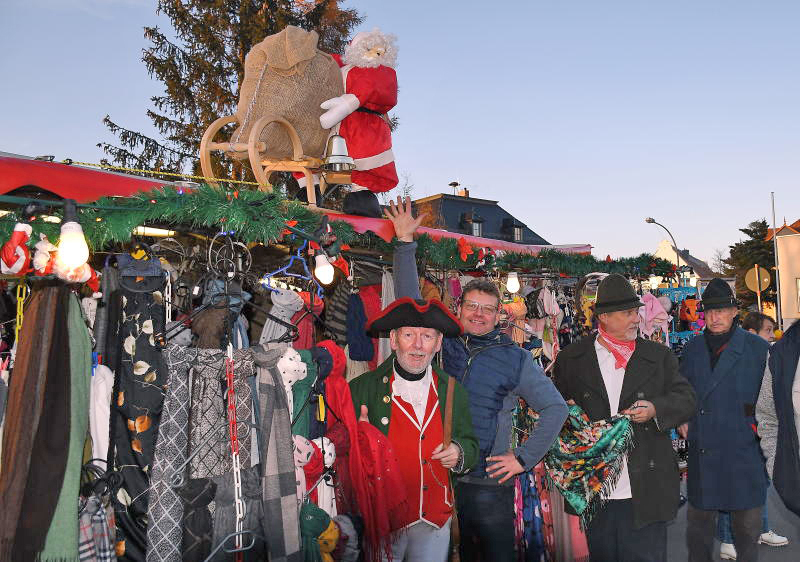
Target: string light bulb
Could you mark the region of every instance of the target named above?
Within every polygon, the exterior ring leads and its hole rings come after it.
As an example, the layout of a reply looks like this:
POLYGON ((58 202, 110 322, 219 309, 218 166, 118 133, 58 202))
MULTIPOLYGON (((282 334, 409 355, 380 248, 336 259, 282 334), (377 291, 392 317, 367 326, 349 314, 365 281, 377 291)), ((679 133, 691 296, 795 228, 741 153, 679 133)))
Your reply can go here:
POLYGON ((314 274, 321 284, 326 286, 332 283, 335 272, 333 267, 324 253, 319 253, 315 255, 315 265, 314 274))
POLYGON ((81 225, 77 221, 77 206, 74 200, 69 199, 65 201, 64 210, 64 218, 61 226, 58 247, 58 253, 56 259, 63 268, 70 270, 74 269, 86 263, 89 258, 89 251, 81 225))
POLYGON ((506 283, 506 287, 509 293, 517 293, 520 289, 520 284, 517 272, 509 272, 507 276, 506 283))

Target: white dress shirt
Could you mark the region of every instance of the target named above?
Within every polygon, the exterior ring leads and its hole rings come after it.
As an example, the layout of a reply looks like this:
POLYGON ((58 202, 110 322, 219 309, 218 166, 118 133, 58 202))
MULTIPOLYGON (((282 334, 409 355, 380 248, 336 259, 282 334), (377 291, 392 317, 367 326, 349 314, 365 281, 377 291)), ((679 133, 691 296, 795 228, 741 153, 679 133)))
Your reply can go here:
MULTIPOLYGON (((616 369, 616 361, 612 353, 607 350, 596 338, 595 347, 598 361, 609 402, 610 410, 612 415, 619 413, 619 403, 626 369, 616 369)), ((619 478, 615 487, 607 499, 615 500, 628 499, 632 498, 632 494, 627 464, 627 458, 624 458, 619 478)))

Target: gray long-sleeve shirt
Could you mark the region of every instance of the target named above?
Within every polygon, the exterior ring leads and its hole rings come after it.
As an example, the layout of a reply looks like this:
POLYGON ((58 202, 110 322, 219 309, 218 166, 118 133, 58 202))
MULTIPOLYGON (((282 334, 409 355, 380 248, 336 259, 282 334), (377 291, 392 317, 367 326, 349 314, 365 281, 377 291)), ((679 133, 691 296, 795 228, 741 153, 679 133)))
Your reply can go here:
MULTIPOLYGON (((568 408, 563 398, 550 380, 528 355, 523 362, 518 384, 504 398, 502 408, 497 417, 497 431, 491 451, 492 456, 509 451, 512 428, 512 413, 520 398, 541 415, 531 436, 512 452, 521 461, 525 470, 529 470, 541 460, 557 436, 568 415, 568 408)), ((416 243, 401 243, 397 244, 394 255, 393 270, 396 296, 421 299, 415 255, 416 243)), ((461 481, 492 484, 496 479, 466 476, 461 481)), ((475 355, 474 364, 480 368, 481 354, 475 355)), ((485 369, 491 373, 492 366, 488 364, 485 369)))

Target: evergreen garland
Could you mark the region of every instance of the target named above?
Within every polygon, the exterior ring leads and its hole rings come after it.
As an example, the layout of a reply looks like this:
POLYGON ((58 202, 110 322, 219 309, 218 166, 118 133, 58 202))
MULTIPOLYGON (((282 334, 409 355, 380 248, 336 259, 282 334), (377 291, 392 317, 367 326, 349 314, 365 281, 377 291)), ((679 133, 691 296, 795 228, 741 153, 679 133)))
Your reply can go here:
MULTIPOLYGON (((179 231, 200 232, 211 235, 225 230, 242 242, 270 244, 285 238, 287 223, 311 235, 320 227, 323 215, 298 201, 288 199, 278 192, 268 193, 250 190, 233 191, 203 185, 194 190, 166 187, 128 197, 105 197, 92 204, 80 207, 78 219, 82 226, 89 248, 97 252, 113 244, 129 242, 136 226, 155 226, 179 231)), ((592 272, 619 273, 638 278, 646 278, 652 275, 668 277, 675 273, 671 262, 647 254, 610 261, 600 260, 590 255, 566 254, 556 250, 544 249, 536 256, 518 253, 487 254, 479 268, 481 258, 478 247, 462 261, 458 239, 444 237, 436 240, 425 234, 417 238, 417 258, 425 264, 440 269, 467 271, 479 269, 496 269, 502 271, 541 272, 546 271, 579 277, 592 272)), ((339 243, 374 250, 386 255, 393 253, 394 242, 388 243, 371 233, 357 234, 349 223, 333 219, 329 223, 339 243)), ((31 246, 39 241, 39 233, 44 233, 52 243, 57 243, 61 224, 45 222, 39 217, 32 221, 31 246)), ((20 217, 18 209, 0 219, 0 236, 6 241, 20 217)), ((56 207, 47 213, 60 217, 61 209, 56 207)))
MULTIPOLYGON (((136 226, 151 226, 211 234, 222 231, 233 232, 235 237, 245 243, 257 242, 269 244, 281 239, 288 222, 296 221, 295 227, 309 233, 317 229, 323 215, 310 209, 303 203, 289 199, 278 193, 266 193, 249 190, 235 191, 219 189, 206 185, 193 190, 184 190, 165 187, 127 197, 103 197, 93 204, 79 208, 78 218, 90 249, 100 250, 112 244, 129 242, 136 226)), ((40 233, 46 234, 51 242, 57 243, 61 224, 46 222, 38 217, 30 223, 33 228, 32 243, 38 242, 40 233)), ((349 243, 355 235, 350 224, 334 220, 330 225, 342 243, 349 243)), ((0 232, 4 240, 8 240, 15 223, 21 220, 18 210, 3 217, 0 232)), ((47 212, 52 216, 61 216, 61 209, 57 207, 47 212)))

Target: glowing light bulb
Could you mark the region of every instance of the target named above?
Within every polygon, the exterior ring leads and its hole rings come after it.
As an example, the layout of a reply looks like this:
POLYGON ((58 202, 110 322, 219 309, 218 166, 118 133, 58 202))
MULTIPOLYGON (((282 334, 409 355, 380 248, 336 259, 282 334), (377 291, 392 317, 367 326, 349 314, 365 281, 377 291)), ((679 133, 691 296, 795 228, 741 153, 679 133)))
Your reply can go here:
POLYGON ((58 247, 57 261, 64 267, 71 270, 76 268, 86 263, 89 257, 89 250, 80 224, 76 222, 71 221, 61 224, 60 236, 58 247))
POLYGON ((335 272, 333 267, 328 260, 327 255, 320 253, 315 256, 315 265, 314 274, 322 285, 328 285, 333 281, 335 272))
POLYGON ((511 293, 517 293, 520 289, 520 284, 517 272, 511 272, 507 274, 506 286, 507 290, 511 293))

